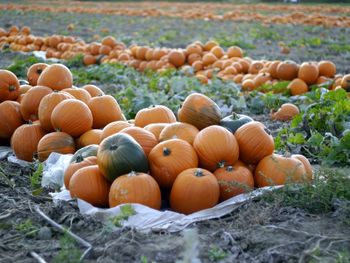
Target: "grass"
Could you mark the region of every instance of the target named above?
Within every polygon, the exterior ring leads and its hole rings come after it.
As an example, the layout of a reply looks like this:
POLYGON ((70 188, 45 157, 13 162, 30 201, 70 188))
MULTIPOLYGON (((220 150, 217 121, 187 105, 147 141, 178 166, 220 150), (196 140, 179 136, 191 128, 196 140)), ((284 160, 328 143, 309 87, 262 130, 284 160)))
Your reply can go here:
POLYGON ((63 262, 70 263, 76 263, 81 262, 80 259, 82 252, 76 247, 74 239, 69 236, 70 235, 64 234, 60 239, 59 241, 61 250, 59 252, 54 258, 53 261, 55 263, 59 263, 63 262))

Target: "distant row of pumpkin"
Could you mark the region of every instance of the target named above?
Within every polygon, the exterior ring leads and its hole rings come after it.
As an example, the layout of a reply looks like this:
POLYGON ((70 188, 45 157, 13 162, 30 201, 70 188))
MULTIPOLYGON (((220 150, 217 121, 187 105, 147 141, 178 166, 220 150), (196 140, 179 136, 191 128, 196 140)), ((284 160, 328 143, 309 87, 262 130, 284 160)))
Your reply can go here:
POLYGON ((204 44, 199 41, 192 42, 184 49, 154 48, 144 46, 132 45, 128 48, 124 43, 117 41, 113 36, 108 36, 102 39, 101 43, 96 42, 86 43, 82 40, 69 36, 54 35, 47 37, 37 37, 32 35, 29 27, 18 28, 14 26, 7 31, 0 28, 0 48, 8 46, 11 50, 27 52, 36 50, 45 51, 47 58, 70 59, 82 53, 84 65, 100 63, 122 63, 142 71, 148 69, 158 71, 163 71, 170 68, 178 68, 188 75, 194 75, 203 83, 207 83, 213 76, 232 81, 242 85, 242 89, 249 91, 262 87, 264 84, 273 85, 281 81, 291 81, 287 88, 292 95, 299 95, 308 91, 311 85, 327 84, 328 89, 342 88, 350 91, 350 75, 336 74, 336 66, 332 61, 306 62, 299 64, 290 60, 281 61, 255 60, 249 57, 245 57, 242 49, 237 46, 230 47, 225 51, 216 41, 209 41, 204 44))

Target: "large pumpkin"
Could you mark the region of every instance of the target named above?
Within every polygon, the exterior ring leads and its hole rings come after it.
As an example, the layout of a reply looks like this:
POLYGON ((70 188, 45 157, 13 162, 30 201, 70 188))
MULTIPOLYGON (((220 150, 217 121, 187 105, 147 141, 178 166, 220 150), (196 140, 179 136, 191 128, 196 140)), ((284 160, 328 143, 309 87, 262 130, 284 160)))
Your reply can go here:
POLYGON ((89 92, 84 89, 73 87, 74 88, 69 88, 61 90, 63 91, 70 94, 71 95, 75 98, 85 103, 86 104, 88 104, 91 98, 91 96, 89 92))
POLYGON ((99 147, 97 155, 98 161, 98 165, 103 175, 111 182, 116 178, 121 175, 126 174, 132 171, 139 172, 148 172, 148 162, 145 154, 142 148, 136 141, 136 140, 129 135, 124 133, 117 133, 119 134, 112 135, 104 139, 101 143, 99 147))
POLYGON ((84 159, 85 158, 78 158, 76 162, 70 164, 65 171, 64 176, 64 184, 67 190, 68 188, 69 190, 69 183, 71 178, 76 171, 82 168, 87 166, 96 165, 97 163, 97 157, 95 156, 91 156, 84 159))
POLYGON ((184 171, 179 174, 176 179, 173 185, 170 196, 170 203, 172 210, 185 214, 189 214, 205 209, 210 208, 214 206, 218 203, 220 193, 218 181, 212 173, 206 170, 198 168, 192 168, 184 171))
POLYGON ((178 174, 187 169, 192 168, 198 167, 198 158, 196 153, 191 144, 183 140, 177 139, 171 139, 160 143, 155 146, 148 156, 151 174, 156 180, 161 187, 170 188, 172 185, 178 174))
POLYGON ((262 123, 254 121, 255 122, 250 122, 240 127, 234 134, 236 138, 239 145, 239 157, 244 163, 251 164, 255 164, 259 162, 263 158, 268 155, 272 154, 274 150, 274 141, 272 136, 269 131, 262 123))
POLYGON ((94 97, 89 101, 88 106, 90 109, 92 113, 93 117, 93 128, 103 128, 108 124, 112 122, 121 120, 125 120, 124 118, 120 107, 116 100, 112 96, 108 95, 103 95, 95 97, 94 97))
POLYGON ((5 139, 10 139, 12 135, 17 128, 23 124, 23 120, 20 111, 20 105, 18 102, 12 101, 5 101, 1 103, 0 104, 0 138, 5 139))
POLYGON ((178 117, 179 121, 191 124, 198 128, 200 130, 212 125, 219 125, 221 117, 221 113, 220 109, 216 103, 206 96, 202 94, 197 93, 193 93, 186 98, 178 112, 178 117))
POLYGON ((135 126, 142 127, 152 123, 169 123, 176 122, 176 118, 174 114, 170 109, 165 106, 161 105, 153 105, 148 108, 140 109, 142 110, 138 111, 135 117, 135 126))
POLYGON ((90 110, 86 104, 79 100, 75 99, 68 99, 60 102, 54 109, 51 115, 51 123, 54 128, 67 133, 74 137, 79 137, 84 133, 92 128, 93 119, 92 114, 90 110))
POLYGON ((62 90, 67 88, 71 88, 73 83, 73 78, 72 74, 68 68, 65 65, 61 64, 52 64, 44 69, 44 70, 40 75, 38 79, 37 84, 38 85, 49 87, 54 90, 62 90))
POLYGON ((233 166, 229 166, 218 168, 214 173, 218 181, 220 188, 220 200, 223 201, 228 199, 234 196, 250 191, 254 188, 254 181, 253 174, 245 164, 241 162, 236 162, 233 166))
POLYGON ((239 154, 239 147, 237 141, 235 137, 231 132, 226 129, 222 127, 217 125, 213 125, 202 130, 198 133, 194 141, 193 145, 198 155, 199 159, 200 166, 208 170, 213 172, 219 167, 223 165, 232 165, 238 160, 239 154))
POLYGON ((255 170, 255 177, 254 175, 255 182, 258 187, 270 186, 279 185, 283 185, 287 183, 294 183, 307 182, 311 180, 308 176, 303 163, 296 158, 286 157, 276 154, 272 154, 265 157, 260 161, 255 170))
POLYGON ((35 86, 37 85, 37 82, 39 77, 44 70, 44 69, 48 67, 49 65, 45 63, 36 63, 29 67, 29 68, 27 72, 27 79, 30 85, 35 86))
POLYGON ((123 175, 115 179, 110 189, 109 196, 109 206, 113 207, 117 206, 121 204, 134 203, 140 204, 159 210, 161 206, 161 194, 160 189, 157 183, 153 177, 145 173, 130 172, 129 174, 123 175))
POLYGON ((124 129, 125 128, 134 126, 132 124, 126 121, 115 121, 110 123, 103 128, 101 136, 101 141, 109 136, 117 133, 124 129))
POLYGON ((16 100, 19 95, 19 89, 20 85, 16 75, 11 72, 7 70, 0 70, 0 102, 2 102, 6 100, 16 100))
POLYGON ((46 135, 39 141, 37 149, 39 161, 45 161, 49 156, 52 152, 54 152, 64 154, 73 154, 75 151, 75 144, 74 140, 69 134, 62 132, 53 132, 46 135))
POLYGON ((46 134, 39 124, 25 124, 17 128, 13 134, 11 138, 11 146, 17 158, 23 160, 30 162, 34 159, 33 158, 37 151, 37 147, 39 142, 46 134))
POLYGON ((196 127, 192 125, 187 123, 176 122, 168 125, 163 129, 159 136, 159 141, 163 141, 176 138, 181 139, 186 141, 192 145, 194 141, 194 140, 197 135, 199 131, 196 127))
POLYGON ((100 171, 98 165, 93 165, 84 167, 76 171, 71 178, 69 184, 69 188, 71 196, 74 197, 79 198, 95 206, 102 207, 108 207, 108 197, 110 188, 110 184, 104 177, 100 171))

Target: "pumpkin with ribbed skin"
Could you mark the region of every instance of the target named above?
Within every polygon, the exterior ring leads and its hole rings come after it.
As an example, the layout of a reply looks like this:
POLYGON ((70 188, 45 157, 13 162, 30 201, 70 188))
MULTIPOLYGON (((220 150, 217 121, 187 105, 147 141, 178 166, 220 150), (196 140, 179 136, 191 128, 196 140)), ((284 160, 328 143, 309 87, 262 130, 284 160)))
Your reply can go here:
POLYGON ((168 123, 152 123, 147 125, 143 128, 148 131, 149 131, 154 134, 158 141, 159 141, 159 138, 160 134, 164 128, 168 125, 170 124, 168 123))
POLYGON ((148 157, 150 166, 151 174, 156 180, 161 187, 170 188, 172 185, 178 174, 187 169, 192 168, 198 167, 198 158, 196 153, 191 144, 183 140, 177 139, 172 139, 165 141, 158 144, 153 148, 148 157))
POLYGON ((317 63, 305 62, 301 64, 298 73, 298 78, 304 80, 305 83, 309 85, 316 83, 317 80, 319 75, 319 69, 317 63))
POLYGON ((37 151, 37 147, 40 140, 45 136, 46 132, 41 128, 40 124, 36 123, 37 124, 26 124, 22 125, 16 129, 11 138, 11 146, 17 158, 23 160, 30 162, 33 160, 33 156, 37 151))
POLYGON ((278 64, 276 71, 276 74, 279 79, 284 80, 292 80, 296 78, 297 78, 298 74, 299 66, 295 62, 290 60, 286 60, 278 64))
POLYGON ((62 92, 53 92, 49 94, 45 96, 44 96, 40 102, 38 109, 38 118, 42 126, 42 128, 49 132, 54 131, 54 129, 51 123, 51 116, 52 112, 57 105, 62 101, 68 99, 73 99, 74 97, 68 93, 62 92))
POLYGON ((89 92, 84 89, 78 88, 67 88, 62 90, 63 91, 70 94, 71 95, 75 98, 85 103, 86 104, 88 104, 91 98, 91 96, 89 92))
POLYGON ((115 178, 121 175, 126 174, 132 171, 139 172, 148 172, 148 162, 145 154, 142 148, 136 141, 136 140, 129 135, 124 133, 119 133, 110 136, 104 139, 101 143, 99 147, 97 155, 98 161, 98 165, 102 173, 107 179, 108 181, 113 182, 115 178))
POLYGON ((38 116, 38 112, 40 103, 43 98, 47 95, 53 92, 50 88, 42 86, 36 86, 32 88, 27 92, 26 92, 22 100, 21 99, 21 104, 20 109, 23 119, 27 121, 29 120, 34 121, 39 119, 38 116))
POLYGON ((178 112, 178 117, 179 121, 191 124, 198 128, 200 130, 205 128, 211 125, 219 125, 221 117, 221 113, 220 109, 216 103, 206 96, 202 94, 198 93, 193 93, 186 98, 178 112))
POLYGON ((307 175, 307 179, 308 181, 312 181, 313 177, 313 169, 308 159, 304 156, 300 154, 294 154, 290 156, 292 157, 290 158, 294 158, 300 160, 303 164, 307 175))
POLYGON ((217 125, 213 125, 206 128, 200 131, 195 138, 193 146, 198 155, 199 159, 200 166, 208 170, 213 172, 222 165, 232 165, 238 160, 239 154, 239 147, 237 141, 235 137, 231 132, 226 129, 222 127, 217 125))
POLYGON ((246 115, 240 114, 233 112, 232 114, 224 118, 220 121, 220 126, 222 126, 224 127, 233 133, 240 127, 246 123, 253 121, 254 120, 250 117, 246 115))
POLYGON ((293 80, 288 84, 287 88, 291 94, 292 95, 300 95, 305 93, 308 92, 309 89, 307 84, 302 80, 298 78, 297 78, 293 80))
POLYGON ((121 204, 134 203, 142 204, 151 208, 159 210, 161 206, 161 194, 160 189, 157 183, 153 177, 145 173, 130 172, 115 179, 111 186, 109 194, 109 203, 110 207, 114 207, 121 204))
POLYGON ((244 163, 240 162, 236 162, 233 166, 229 166, 218 168, 214 173, 218 181, 220 188, 220 200, 223 201, 228 199, 234 196, 250 191, 254 188, 254 178, 252 173, 244 163))
POLYGON ((79 137, 84 133, 92 128, 93 119, 92 114, 90 110, 86 104, 79 100, 75 99, 67 99, 62 101, 56 106, 52 112, 51 117, 51 121, 53 128, 65 132, 74 137, 79 137))
POLYGON ((109 136, 117 133, 124 129, 125 128, 134 126, 132 124, 126 121, 115 121, 110 123, 103 128, 101 136, 101 141, 109 136))
POLYGON ((74 154, 76 148, 75 147, 75 143, 73 137, 68 134, 64 132, 54 132, 47 134, 43 137, 41 139, 38 144, 37 151, 39 160, 41 161, 45 161, 49 156, 52 152, 54 152, 64 154, 74 154))
POLYGON ((272 120, 287 121, 293 119, 293 117, 299 114, 299 108, 295 105, 291 103, 285 103, 281 105, 277 112, 271 114, 271 118, 272 120))
POLYGON ((169 123, 176 122, 176 118, 174 114, 168 107, 161 105, 154 105, 147 108, 142 109, 138 111, 135 117, 135 126, 142 127, 142 128, 147 125, 151 123, 169 123))
POLYGON ((125 120, 122 113, 121 109, 118 103, 112 96, 108 95, 102 95, 100 96, 94 97, 89 101, 88 106, 92 113, 93 117, 93 128, 103 128, 108 124, 112 122, 121 120, 125 120))
POLYGON ((16 100, 19 95, 19 89, 20 85, 16 75, 11 72, 7 70, 0 70, 0 102, 2 102, 6 100, 16 100))
POLYGON ((196 127, 192 125, 187 123, 176 122, 170 124, 163 129, 159 136, 159 141, 163 141, 171 139, 181 139, 186 141, 192 145, 195 138, 199 131, 196 127))
POLYGON ((91 129, 80 136, 76 141, 77 150, 78 149, 79 149, 89 145, 96 144, 98 145, 101 141, 101 138, 102 130, 98 129, 91 129))
POLYGON ((93 97, 104 95, 104 92, 98 87, 94 85, 91 84, 87 85, 86 85, 81 88, 87 91, 88 91, 92 98, 93 97))
POLYGON ((108 197, 110 188, 110 184, 104 177, 100 171, 98 165, 93 165, 84 167, 76 171, 71 178, 69 184, 69 188, 71 196, 73 197, 79 198, 95 206, 102 207, 108 207, 108 197))
POLYGON ((24 85, 20 85, 19 92, 20 95, 25 94, 28 90, 32 88, 32 87, 31 85, 23 84, 24 85))
POLYGON ((1 103, 0 104, 0 138, 5 139, 10 139, 12 135, 17 128, 23 124, 23 120, 20 111, 20 105, 18 102, 12 101, 5 101, 1 103))
POLYGON ((263 158, 268 155, 272 154, 274 150, 274 141, 272 136, 270 132, 263 124, 259 122, 254 121, 243 125, 234 134, 236 138, 239 145, 239 157, 244 163, 249 164, 255 164, 259 162, 263 158))
POLYGON ((276 154, 272 154, 263 158, 258 164, 255 170, 254 178, 257 186, 259 187, 279 185, 283 185, 287 183, 298 183, 305 182, 309 181, 309 179, 304 166, 302 162, 295 158, 286 157, 276 154))
POLYGON ((147 157, 153 148, 158 142, 155 136, 150 132, 139 127, 127 127, 120 131, 120 133, 125 133, 130 135, 131 136, 140 144, 144 151, 147 157))
POLYGON ((319 75, 322 76, 333 78, 336 73, 336 66, 333 62, 329 61, 320 61, 318 64, 319 75))
POLYGON ((49 87, 54 90, 62 90, 67 88, 71 88, 73 84, 73 78, 72 74, 68 68, 62 64, 52 64, 44 69, 44 70, 40 75, 37 82, 37 85, 49 87))
POLYGON ((218 203, 220 193, 218 181, 212 173, 204 169, 196 168, 192 168, 184 171, 179 174, 176 179, 173 185, 170 196, 170 203, 172 210, 181 213, 185 214, 189 214, 205 209, 210 208, 214 206, 218 203))
POLYGON ((75 162, 70 164, 65 171, 64 176, 64 184, 67 190, 68 189, 69 191, 69 183, 71 178, 75 172, 82 168, 87 166, 96 165, 97 163, 97 158, 96 156, 93 156, 85 158, 80 158, 75 162))
POLYGON ((180 67, 180 66, 184 65, 186 58, 183 52, 178 50, 174 50, 170 52, 168 56, 168 61, 176 67, 180 67))
POLYGON ((98 146, 99 145, 93 144, 84 147, 76 151, 72 157, 70 161, 70 163, 74 163, 81 159, 84 159, 91 156, 97 156, 98 146))
POLYGON ((44 70, 44 69, 48 67, 49 65, 45 63, 36 63, 29 67, 29 68, 27 72, 27 79, 30 85, 35 86, 37 85, 37 82, 39 77, 44 70))

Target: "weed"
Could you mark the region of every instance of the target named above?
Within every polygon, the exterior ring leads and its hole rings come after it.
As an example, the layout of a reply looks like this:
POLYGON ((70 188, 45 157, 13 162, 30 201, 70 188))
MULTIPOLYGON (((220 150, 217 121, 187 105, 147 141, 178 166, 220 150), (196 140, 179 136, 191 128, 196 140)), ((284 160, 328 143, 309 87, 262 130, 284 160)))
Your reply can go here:
POLYGON ((223 259, 227 257, 228 253, 223 250, 223 249, 216 246, 212 246, 209 250, 208 252, 208 256, 210 260, 210 261, 215 262, 223 259))
POLYGON ((42 163, 38 161, 39 162, 34 163, 34 168, 36 165, 36 170, 30 174, 30 182, 33 194, 40 194, 42 190, 41 185, 41 179, 43 171, 43 165, 42 163))
POLYGON ((28 219, 23 222, 15 226, 15 229, 21 233, 27 236, 35 236, 35 235, 39 230, 39 228, 33 224, 34 223, 30 220, 32 219, 28 219))
POLYGON ((122 226, 122 221, 126 220, 131 216, 135 215, 136 213, 136 212, 132 206, 128 204, 129 205, 124 205, 120 207, 120 212, 119 214, 115 216, 110 218, 110 220, 115 226, 120 227, 122 226))
POLYGON ((58 254, 54 257, 53 262, 58 263, 64 262, 69 263, 75 263, 80 262, 81 252, 76 246, 73 238, 66 234, 64 234, 60 239, 59 241, 61 249, 58 254))
POLYGON ((19 78, 27 79, 26 78, 26 74, 28 69, 32 64, 44 62, 43 60, 34 56, 29 56, 24 58, 20 56, 16 57, 14 60, 14 62, 6 69, 12 72, 19 78))

